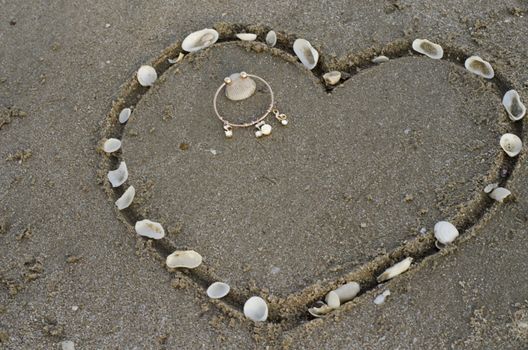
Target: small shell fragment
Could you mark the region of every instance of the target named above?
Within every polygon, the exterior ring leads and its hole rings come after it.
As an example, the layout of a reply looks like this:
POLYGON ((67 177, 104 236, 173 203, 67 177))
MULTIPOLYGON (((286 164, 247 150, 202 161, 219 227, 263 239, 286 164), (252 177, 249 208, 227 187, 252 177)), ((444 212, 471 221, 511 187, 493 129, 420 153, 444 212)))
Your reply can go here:
POLYGON ((124 108, 120 113, 118 118, 120 123, 123 124, 127 122, 132 112, 130 108, 124 108))
POLYGON ((272 30, 268 32, 265 39, 268 46, 273 47, 276 45, 277 40, 277 36, 275 31, 272 30))
POLYGON ((338 308, 342 304, 353 299, 360 291, 360 285, 356 282, 350 282, 334 290, 329 292, 326 296, 325 300, 329 307, 334 308, 338 308))
POLYGON ((467 58, 465 62, 465 68, 472 73, 483 77, 487 79, 492 79, 494 76, 494 71, 490 63, 484 60, 478 56, 472 56, 467 58))
POLYGON ((508 156, 513 157, 517 156, 519 154, 522 149, 522 141, 517 135, 509 133, 503 134, 500 140, 500 145, 505 152, 506 152, 508 156))
POLYGON ((380 283, 391 279, 395 277, 408 270, 413 260, 412 256, 407 258, 399 262, 391 267, 386 269, 379 277, 378 275, 377 281, 380 283))
POLYGON ((341 72, 337 71, 332 71, 324 74, 323 77, 324 80, 327 85, 336 85, 340 80, 342 75, 341 72))
POLYGON ((124 183, 127 180, 128 176, 128 172, 126 164, 123 160, 117 169, 112 171, 109 171, 107 176, 113 188, 114 187, 118 187, 124 183))
POLYGON ((135 227, 136 232, 140 235, 146 237, 154 239, 160 239, 164 237, 165 233, 163 228, 161 224, 146 219, 136 222, 135 227))
POLYGON ((318 318, 323 316, 334 310, 335 309, 320 301, 316 303, 319 306, 315 306, 308 309, 308 312, 313 316, 318 318))
POLYGON ((314 48, 312 46, 307 40, 303 39, 296 39, 293 45, 293 49, 295 53, 298 57, 304 66, 311 70, 316 66, 318 61, 319 55, 318 51, 314 48))
POLYGON ((234 73, 229 76, 229 83, 226 84, 225 93, 226 97, 231 100, 236 101, 244 100, 248 98, 254 94, 256 90, 256 84, 254 80, 250 77, 245 74, 243 79, 242 73, 234 73))
POLYGON ((193 250, 188 250, 184 251, 175 251, 171 254, 166 257, 166 263, 167 267, 172 268, 187 268, 192 269, 198 267, 202 262, 202 256, 198 253, 193 250))
POLYGON ((113 138, 111 138, 106 140, 103 146, 103 150, 107 153, 111 153, 116 151, 120 149, 121 145, 121 141, 119 139, 113 138))
POLYGON ((384 303, 386 298, 391 294, 390 290, 385 290, 384 292, 377 296, 374 300, 374 304, 379 305, 380 305, 384 303))
POLYGON ((188 35, 183 41, 181 46, 184 51, 191 52, 195 52, 210 46, 214 44, 219 38, 219 34, 216 30, 212 29, 206 29, 208 28, 202 30, 194 32, 188 35))
POLYGON ((490 183, 492 184, 488 184, 484 189, 484 192, 487 194, 491 193, 493 190, 497 188, 499 184, 497 183, 490 183))
POLYGON ((245 303, 243 308, 244 314, 246 317, 256 322, 260 322, 266 320, 268 316, 268 307, 266 303, 262 298, 257 296, 253 296, 248 299, 245 303))
POLYGON ((231 287, 227 284, 222 282, 213 282, 208 288, 206 292, 208 296, 212 299, 217 299, 221 298, 225 296, 229 293, 231 287))
POLYGON ((445 221, 440 221, 435 224, 434 229, 434 236, 440 244, 445 245, 453 242, 459 235, 459 231, 454 225, 449 222, 445 221))
POLYGON ((426 39, 415 39, 412 44, 412 48, 416 51, 429 57, 433 59, 441 59, 443 56, 443 48, 439 45, 432 42, 426 39))
POLYGON ((511 191, 505 188, 501 187, 496 187, 489 195, 490 197, 495 200, 502 203, 504 200, 505 199, 511 195, 511 191))
POLYGON ((184 55, 181 51, 176 59, 173 59, 169 58, 168 61, 169 64, 174 64, 179 62, 183 59, 185 55, 184 55))
POLYGON ((236 34, 236 36, 237 38, 243 41, 252 41, 256 40, 257 36, 256 34, 250 33, 240 33, 236 34))
POLYGON ((147 87, 148 86, 152 86, 157 79, 157 73, 155 69, 151 66, 147 65, 142 65, 139 69, 137 73, 137 79, 140 85, 147 87))
POLYGON ((120 198, 115 201, 115 204, 119 210, 122 210, 130 206, 135 196, 135 190, 134 186, 130 186, 121 196, 120 198))
POLYGON ((382 55, 374 57, 371 61, 372 63, 379 64, 387 62, 390 60, 389 57, 382 55))
POLYGON ((521 102, 519 94, 516 90, 510 90, 505 93, 502 102, 512 121, 517 121, 523 118, 526 113, 526 106, 521 102))

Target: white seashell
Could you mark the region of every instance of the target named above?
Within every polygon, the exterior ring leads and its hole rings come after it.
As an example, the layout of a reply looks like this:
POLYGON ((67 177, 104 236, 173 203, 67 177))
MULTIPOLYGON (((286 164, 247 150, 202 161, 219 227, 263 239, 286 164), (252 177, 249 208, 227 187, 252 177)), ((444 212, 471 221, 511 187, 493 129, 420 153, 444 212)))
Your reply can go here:
POLYGON ((443 56, 443 48, 439 45, 432 42, 426 39, 415 39, 412 44, 412 48, 416 51, 429 57, 433 59, 441 59, 443 56))
POLYGON ((342 304, 352 299, 359 293, 360 289, 360 285, 356 282, 350 282, 334 290, 329 292, 326 296, 325 300, 329 307, 334 308, 338 308, 342 304))
POLYGON ((145 219, 146 220, 137 221, 135 225, 135 229, 137 234, 150 238, 156 239, 160 239, 164 237, 165 233, 163 228, 161 224, 145 219))
POLYGON ((303 39, 296 39, 293 45, 293 49, 295 53, 298 57, 304 66, 311 70, 317 65, 319 54, 316 49, 312 47, 312 46, 307 40, 303 39))
POLYGON ((329 85, 336 85, 340 80, 342 75, 341 72, 337 71, 330 71, 332 72, 325 73, 323 76, 323 78, 326 84, 329 85))
POLYGON ((500 145, 505 152, 511 157, 514 157, 518 155, 522 149, 522 141, 517 135, 509 133, 503 134, 500 140, 500 145))
POLYGON ((379 276, 378 275, 377 281, 380 282, 386 281, 391 279, 408 270, 413 260, 412 256, 407 258, 387 269, 379 276))
POLYGON ((256 322, 263 321, 267 320, 268 314, 268 307, 265 301, 261 298, 257 296, 253 296, 248 299, 245 303, 243 308, 244 314, 246 317, 256 322))
POLYGON ((387 56, 381 55, 376 57, 375 57, 370 61, 373 63, 379 64, 387 62, 390 60, 387 56))
POLYGON ((493 184, 489 184, 484 188, 484 192, 487 194, 491 193, 492 191, 498 187, 498 183, 491 183, 493 184))
POLYGON ((170 268, 187 268, 192 269, 198 267, 202 262, 202 256, 198 253, 192 250, 188 250, 184 251, 176 251, 166 257, 166 265, 170 268))
POLYGON ((452 242, 459 236, 459 232, 455 226, 449 222, 445 221, 440 221, 435 224, 434 229, 434 235, 438 242, 444 245, 452 242))
POLYGON ((182 45, 182 49, 188 52, 195 52, 210 46, 214 44, 218 40, 219 36, 218 32, 213 29, 206 29, 208 28, 202 30, 194 32, 190 34, 183 40, 182 45))
POLYGON ((128 176, 128 172, 127 167, 124 161, 122 161, 117 169, 112 171, 109 171, 107 176, 109 181, 112 185, 112 187, 117 187, 121 185, 127 180, 128 176))
POLYGON ((526 106, 521 102, 520 97, 517 91, 513 90, 510 90, 505 93, 502 102, 509 115, 510 119, 513 121, 517 121, 523 118, 526 113, 526 106))
POLYGON ((151 66, 147 65, 142 65, 139 69, 137 73, 137 78, 140 85, 145 86, 152 86, 157 79, 157 74, 155 69, 151 66))
POLYGON ((64 350, 75 350, 75 345, 73 341, 67 340, 61 342, 61 349, 64 350))
POLYGON ((380 305, 384 303, 386 298, 391 294, 390 290, 385 290, 382 294, 378 295, 374 300, 374 302, 376 305, 380 305))
POLYGON ((227 284, 222 282, 215 282, 209 286, 206 292, 209 297, 213 299, 217 299, 221 298, 225 296, 229 293, 231 287, 227 284))
POLYGON ((483 77, 487 79, 492 79, 494 76, 494 71, 490 63, 484 60, 478 56, 472 56, 467 58, 465 62, 465 68, 469 71, 475 74, 483 77))
POLYGON ((173 59, 169 58, 168 61, 169 64, 174 64, 179 62, 183 59, 185 55, 184 55, 181 51, 176 59, 173 59))
POLYGON ((120 113, 118 118, 120 123, 122 124, 127 122, 132 112, 130 108, 124 108, 120 113))
POLYGON ((318 303, 320 306, 309 308, 308 311, 311 315, 318 318, 319 317, 321 317, 330 312, 334 310, 333 308, 322 302, 318 302, 318 303))
POLYGON ((252 41, 256 40, 257 36, 256 34, 250 33, 239 33, 235 35, 237 36, 236 37, 243 41, 252 41))
POLYGON ((243 100, 250 97, 255 93, 256 89, 256 84, 254 80, 246 74, 244 79, 242 73, 234 73, 229 76, 229 83, 226 83, 225 94, 228 99, 235 101, 243 100))
POLYGON ((122 210, 130 206, 135 196, 135 190, 134 186, 130 186, 121 196, 120 198, 115 201, 115 204, 119 210, 122 210))
POLYGON ((501 187, 496 187, 489 195, 490 197, 495 200, 502 203, 507 197, 511 195, 511 191, 508 190, 508 189, 501 187))
POLYGON ((103 150, 107 153, 111 153, 116 151, 120 149, 121 145, 121 141, 119 139, 113 138, 111 138, 106 140, 103 146, 103 150))
POLYGON ((276 44, 277 40, 277 36, 275 31, 272 30, 268 32, 265 39, 267 44, 271 47, 274 47, 276 44))

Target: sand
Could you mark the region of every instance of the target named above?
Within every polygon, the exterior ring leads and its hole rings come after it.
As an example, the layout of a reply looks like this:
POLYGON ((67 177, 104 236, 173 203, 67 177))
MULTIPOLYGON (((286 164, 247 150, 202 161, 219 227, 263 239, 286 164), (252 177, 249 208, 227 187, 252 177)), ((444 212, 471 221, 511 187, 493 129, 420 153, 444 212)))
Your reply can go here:
MULTIPOLYGON (((78 349, 123 348, 340 348, 385 349, 458 348, 521 349, 528 343, 527 254, 528 167, 525 153, 512 162, 497 147, 501 132, 522 133, 524 121, 512 125, 499 102, 506 88, 516 88, 526 102, 528 74, 524 68, 528 50, 522 42, 528 31, 525 2, 447 2, 375 1, 362 4, 247 3, 235 4, 151 2, 134 6, 121 1, 87 5, 82 2, 48 5, 38 3, 6 4, 0 18, 1 63, 0 83, 0 347, 8 349, 51 349, 70 339, 78 349), (252 130, 235 130, 233 139, 226 141, 210 100, 225 76, 242 69, 266 78, 274 88, 279 108, 291 118, 287 128, 274 123, 271 137, 256 139, 252 130), (360 280, 363 294, 326 318, 313 320, 305 310, 332 288, 348 280, 360 280), (216 26, 224 41, 169 68, 165 61, 179 50, 177 43, 190 31, 216 26), (125 159, 138 194, 133 208, 119 213, 112 203, 120 192, 109 189, 104 174, 125 159), (175 248, 199 250, 205 264, 191 272, 166 271, 162 258, 175 248), (321 65, 311 73, 294 61, 289 48, 294 37, 308 38, 321 53, 321 65), (434 222, 445 219, 455 222, 463 233, 455 246, 438 252, 430 235, 434 222), (270 51, 260 45, 229 42, 235 30, 257 31, 261 36, 270 27, 279 32, 279 48, 270 51), (265 296, 270 305, 270 321, 259 325, 242 318, 242 303, 251 295, 265 296), (499 77, 488 83, 462 69, 461 61, 475 52, 491 62, 499 77), (143 217, 164 223, 168 238, 154 243, 136 237, 130 224, 143 217), (419 36, 442 43, 448 59, 437 62, 409 51, 411 41, 419 36), (165 72, 153 89, 130 89, 135 70, 146 62, 165 72), (416 257, 411 270, 393 281, 377 286, 375 276, 406 255, 416 257), (498 206, 480 192, 490 181, 500 181, 513 191, 514 199, 498 206), (224 301, 208 301, 203 288, 216 279, 229 282, 233 292, 224 301), (320 83, 322 73, 333 68, 347 72, 351 77, 330 92, 320 83), (113 158, 98 152, 103 137, 122 137, 124 149, 113 158), (133 103, 134 111, 126 127, 116 124, 116 111, 133 103), (381 52, 394 59, 380 65, 370 65, 368 59, 381 52), (383 305, 374 305, 373 298, 388 288, 392 292, 383 305)), ((262 87, 251 104, 221 105, 229 115, 258 112, 268 101, 262 87)))

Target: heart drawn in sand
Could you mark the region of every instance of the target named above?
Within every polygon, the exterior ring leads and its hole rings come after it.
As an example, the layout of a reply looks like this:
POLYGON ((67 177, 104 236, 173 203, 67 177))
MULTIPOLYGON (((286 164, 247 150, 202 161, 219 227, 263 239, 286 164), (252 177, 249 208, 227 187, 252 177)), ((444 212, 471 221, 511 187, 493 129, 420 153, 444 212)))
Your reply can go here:
MULTIPOLYGON (((498 141, 503 132, 521 133, 520 127, 510 122, 500 102, 508 84, 502 77, 487 81, 466 71, 461 62, 471 54, 445 46, 444 60, 434 60, 410 52, 410 41, 399 41, 376 51, 371 49, 339 59, 332 59, 320 49, 320 64, 312 71, 306 70, 291 53, 292 36, 280 34, 278 48, 270 48, 261 42, 239 42, 229 30, 221 34, 220 42, 205 50, 187 55, 178 63, 169 66, 167 58, 177 57, 181 50, 179 44, 169 47, 153 64, 160 79, 150 88, 141 87, 134 78, 124 87, 121 97, 115 102, 104 129, 104 138, 114 137, 122 140, 122 151, 103 157, 104 170, 114 170, 121 161, 126 161, 130 174, 127 183, 136 187, 136 197, 130 207, 120 212, 132 231, 136 220, 149 219, 161 223, 167 232, 166 237, 152 244, 162 260, 174 250, 194 249, 204 257, 204 264, 185 275, 202 288, 217 280, 231 284, 231 295, 223 301, 239 310, 245 299, 254 293, 265 297, 270 304, 271 320, 276 321, 306 312, 306 307, 344 281, 356 280, 366 287, 375 285, 375 276, 389 265, 409 255, 419 259, 435 253, 432 229, 437 220, 450 220, 463 232, 469 230, 493 204, 481 189, 490 182, 506 182, 515 162, 501 151, 498 141), (278 108, 289 116, 291 122, 286 128, 274 123, 272 136, 256 139, 252 129, 236 129, 232 139, 225 139, 221 124, 213 113, 212 97, 225 76, 241 71, 261 76, 273 86, 278 108), (332 70, 345 72, 346 81, 331 90, 323 84, 322 73, 332 70), (126 126, 118 122, 119 112, 126 107, 132 107, 133 111, 126 126), (392 59, 380 65, 369 61, 381 53, 392 59)), ((231 116, 255 115, 266 108, 269 97, 261 85, 256 95, 241 103, 223 102, 222 107, 231 116)), ((114 201, 123 193, 123 188, 105 187, 114 201)), ((263 41, 266 30, 255 31, 263 41)))

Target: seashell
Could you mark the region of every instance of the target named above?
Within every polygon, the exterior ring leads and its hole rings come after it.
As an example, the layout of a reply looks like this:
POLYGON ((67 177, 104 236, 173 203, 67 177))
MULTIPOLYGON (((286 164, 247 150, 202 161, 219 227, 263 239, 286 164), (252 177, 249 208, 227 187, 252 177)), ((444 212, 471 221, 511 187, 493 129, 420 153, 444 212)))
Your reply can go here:
POLYGON ((510 119, 513 121, 517 121, 523 118, 526 113, 526 109, 525 105, 521 102, 519 94, 516 90, 510 90, 505 93, 502 102, 509 115, 510 119))
POLYGON ((194 32, 188 35, 183 41, 181 46, 184 51, 191 52, 195 52, 210 46, 214 44, 219 38, 219 34, 216 30, 212 29, 206 29, 208 28, 202 30, 194 32))
POLYGON ((492 191, 498 187, 498 183, 491 183, 493 184, 489 184, 484 188, 484 192, 487 194, 491 193, 492 191))
POLYGON ((265 39, 267 44, 271 47, 273 47, 276 45, 277 41, 277 36, 275 31, 272 30, 268 32, 265 39))
POLYGON ((217 299, 221 298, 225 296, 229 293, 231 287, 227 284, 222 282, 215 282, 209 286, 206 292, 209 297, 213 299, 217 299))
POLYGON ((113 138, 111 138, 106 140, 103 146, 103 150, 107 153, 111 153, 116 151, 120 149, 121 145, 121 141, 119 139, 113 138))
POLYGON ((250 33, 239 33, 235 35, 237 36, 236 37, 243 41, 252 41, 256 40, 257 36, 256 34, 250 33))
POLYGON ((142 65, 139 69, 137 73, 137 79, 140 85, 145 86, 152 86, 157 79, 157 73, 155 69, 151 66, 147 65, 142 65))
POLYGON ((517 135, 509 133, 503 134, 500 140, 500 145, 505 152, 511 157, 514 157, 518 155, 522 149, 522 141, 517 135))
POLYGON ((432 42, 426 39, 415 39, 412 44, 412 48, 416 51, 429 57, 433 59, 441 59, 443 56, 443 48, 439 45, 432 42))
POLYGON ((128 176, 128 172, 127 167, 124 161, 122 161, 117 169, 112 171, 109 171, 107 176, 112 186, 113 187, 117 187, 121 185, 127 180, 128 176))
POLYGON ((374 300, 374 302, 376 305, 380 305, 384 303, 386 298, 391 294, 390 290, 385 290, 382 294, 378 295, 374 300))
POLYGON ((467 58, 465 62, 465 68, 469 71, 475 74, 483 77, 487 79, 492 79, 494 76, 494 71, 490 63, 484 60, 478 56, 472 56, 467 58))
POLYGON ((334 290, 329 292, 326 296, 325 300, 329 307, 334 308, 338 308, 342 304, 353 299, 360 291, 360 285, 356 282, 350 282, 334 290))
POLYGON ((444 245, 448 244, 452 242, 459 236, 459 232, 455 226, 449 222, 445 221, 440 221, 435 224, 434 229, 434 236, 438 242, 444 245))
POLYGON ((225 94, 228 99, 235 101, 243 100, 251 96, 255 93, 256 89, 256 85, 255 81, 244 72, 231 74, 226 80, 226 85, 225 94))
POLYGON ((318 61, 319 55, 318 51, 314 48, 312 46, 307 40, 303 39, 296 39, 293 45, 293 49, 295 53, 298 57, 304 66, 311 70, 316 66, 318 61))
POLYGON ((118 118, 120 123, 123 124, 127 122, 132 112, 130 108, 124 108, 120 113, 118 118))
POLYGON ((317 304, 318 305, 308 309, 308 312, 313 316, 318 318, 323 316, 328 313, 334 310, 333 308, 324 303, 319 301, 317 304))
POLYGON ((248 318, 256 322, 263 321, 267 320, 268 314, 268 307, 266 303, 262 298, 257 296, 253 296, 248 299, 245 303, 243 308, 244 314, 248 318))
POLYGON ((73 341, 67 340, 61 342, 61 349, 64 350, 75 350, 75 345, 73 341))
POLYGON ((387 56, 381 55, 380 56, 374 57, 371 61, 372 63, 379 64, 387 62, 390 60, 387 56))
POLYGON ((412 256, 407 258, 403 260, 389 268, 387 268, 379 277, 378 275, 377 281, 381 283, 381 282, 389 280, 408 270, 413 260, 412 256))
POLYGON ((166 261, 166 265, 170 268, 187 268, 192 269, 198 267, 202 262, 202 256, 198 253, 193 250, 188 250, 184 251, 175 251, 171 254, 167 256, 166 261))
POLYGON ((161 224, 146 219, 136 222, 135 227, 136 232, 140 235, 146 237, 154 239, 160 239, 164 237, 165 233, 163 228, 161 224))
POLYGON ((340 80, 342 75, 341 72, 337 71, 332 71, 324 74, 323 77, 324 80, 327 85, 336 85, 340 80))
POLYGON ((508 190, 508 189, 501 187, 496 187, 489 195, 490 197, 495 200, 502 203, 504 200, 505 199, 511 195, 511 191, 508 190))
POLYGON ((169 58, 168 61, 169 64, 174 64, 179 62, 183 59, 185 55, 184 55, 181 51, 176 59, 173 59, 169 58))
POLYGON ((122 210, 130 206, 135 196, 135 190, 134 186, 130 186, 121 196, 120 198, 115 201, 115 204, 119 210, 122 210))

